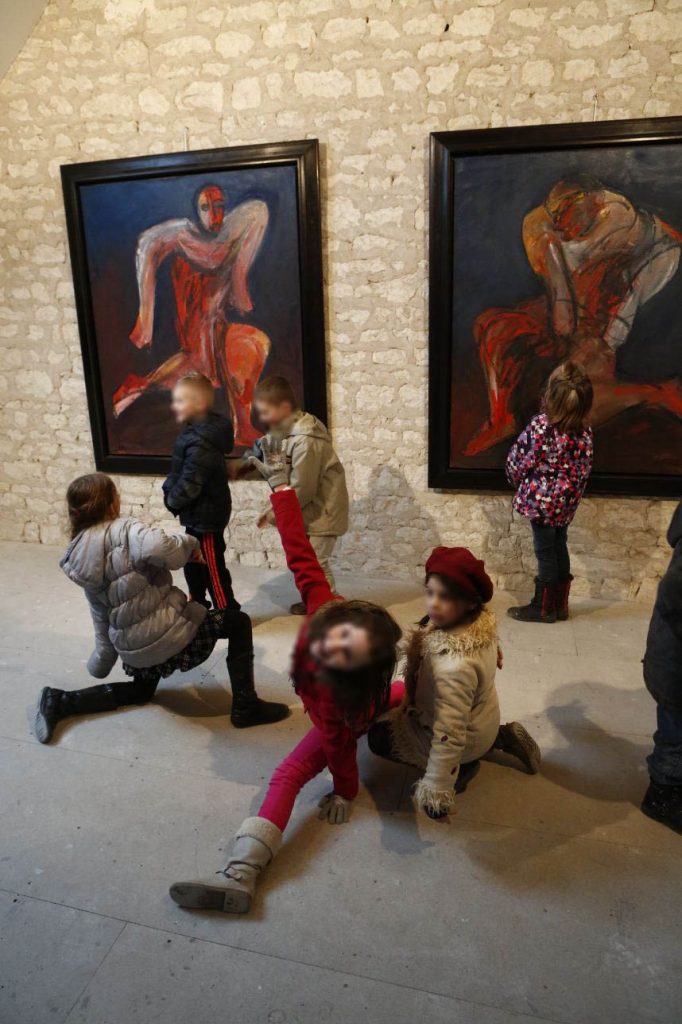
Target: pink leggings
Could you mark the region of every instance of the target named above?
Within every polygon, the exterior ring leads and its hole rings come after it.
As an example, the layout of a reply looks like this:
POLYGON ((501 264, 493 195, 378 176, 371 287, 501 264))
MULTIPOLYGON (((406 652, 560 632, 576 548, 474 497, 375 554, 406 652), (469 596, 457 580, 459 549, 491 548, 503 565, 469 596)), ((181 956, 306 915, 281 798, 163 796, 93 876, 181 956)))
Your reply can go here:
MULTIPOLYGON (((314 726, 295 748, 275 769, 258 816, 266 818, 283 831, 289 821, 296 798, 301 789, 328 765, 322 742, 322 733, 314 726)), ((389 707, 393 708, 401 703, 404 693, 404 682, 399 681, 392 683, 389 707)))

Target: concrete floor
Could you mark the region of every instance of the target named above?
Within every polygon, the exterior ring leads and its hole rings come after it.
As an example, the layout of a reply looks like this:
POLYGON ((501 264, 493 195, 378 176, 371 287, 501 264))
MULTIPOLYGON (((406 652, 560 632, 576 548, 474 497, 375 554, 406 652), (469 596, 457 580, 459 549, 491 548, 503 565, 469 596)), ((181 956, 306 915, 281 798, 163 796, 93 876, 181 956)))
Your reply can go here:
MULTIPOLYGON (((504 718, 521 718, 541 744, 545 758, 541 776, 529 777, 503 764, 485 763, 447 826, 416 817, 409 800, 411 773, 374 759, 361 744, 362 790, 349 825, 336 829, 316 821, 315 804, 329 783, 322 777, 304 791, 280 855, 263 883, 254 913, 246 919, 184 912, 171 903, 166 890, 173 879, 210 873, 223 865, 226 843, 245 815, 256 811, 268 774, 308 725, 285 674, 298 622, 284 613, 294 595, 286 574, 240 569, 236 588, 254 619, 261 694, 291 702, 293 715, 279 726, 240 732, 230 729, 222 648, 200 669, 164 682, 154 705, 75 721, 61 729, 55 746, 41 747, 29 732, 30 710, 41 685, 85 686, 91 629, 84 598, 58 570, 55 548, 3 545, 0 559, 1 650, 0 1021, 4 1024, 214 1024, 218 1022, 411 1024, 420 1019, 438 1024, 508 1024, 544 1020, 573 1024, 669 1024, 680 1019, 682 980, 680 951, 681 839, 639 813, 655 709, 642 685, 640 660, 648 617, 646 605, 578 603, 573 620, 553 627, 514 625, 502 613, 510 597, 496 598, 506 662, 498 682, 504 718)), ((422 614, 418 587, 346 577, 341 580, 343 592, 386 602, 404 625, 422 614)))

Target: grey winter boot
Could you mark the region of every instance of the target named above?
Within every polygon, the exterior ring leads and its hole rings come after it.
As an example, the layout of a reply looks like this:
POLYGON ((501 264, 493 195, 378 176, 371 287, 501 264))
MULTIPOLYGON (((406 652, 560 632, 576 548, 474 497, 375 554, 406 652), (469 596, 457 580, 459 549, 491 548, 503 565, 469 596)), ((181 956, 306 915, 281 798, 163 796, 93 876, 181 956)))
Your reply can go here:
POLYGON ((282 831, 266 818, 252 817, 246 819, 241 826, 234 841, 230 858, 226 867, 211 878, 174 883, 170 889, 170 897, 180 906, 187 909, 216 910, 231 913, 245 913, 249 911, 258 878, 279 850, 282 840, 282 831))
POLYGON ((517 722, 512 722, 500 726, 493 748, 513 756, 519 760, 530 774, 538 773, 541 762, 541 752, 539 747, 521 723, 517 722))

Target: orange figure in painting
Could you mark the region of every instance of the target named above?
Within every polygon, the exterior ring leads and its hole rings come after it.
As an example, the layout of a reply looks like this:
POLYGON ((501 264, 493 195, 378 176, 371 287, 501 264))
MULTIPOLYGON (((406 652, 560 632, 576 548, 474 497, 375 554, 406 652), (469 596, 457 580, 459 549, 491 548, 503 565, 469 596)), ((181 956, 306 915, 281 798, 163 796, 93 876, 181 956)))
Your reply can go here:
POLYGON ((518 431, 513 399, 532 361, 546 359, 558 363, 569 358, 583 365, 594 386, 593 426, 599 426, 625 410, 640 405, 669 410, 682 418, 682 387, 679 382, 645 383, 618 381, 616 374, 616 350, 627 340, 638 309, 669 283, 679 266, 682 234, 657 216, 636 208, 625 196, 586 176, 556 183, 543 203, 529 212, 523 220, 522 239, 529 265, 544 284, 545 294, 509 309, 488 308, 475 319, 474 332, 487 380, 491 418, 471 440, 464 454, 476 455, 513 436, 518 431))
POLYGON ((172 256, 171 280, 176 306, 176 327, 181 349, 146 377, 129 374, 112 398, 116 417, 150 388, 172 389, 179 378, 193 370, 208 377, 216 388, 225 388, 234 425, 236 446, 251 446, 259 435, 251 423, 253 390, 261 374, 271 346, 269 337, 256 327, 233 320, 230 311, 244 315, 253 309, 248 283, 248 273, 261 244, 268 222, 268 208, 261 200, 248 200, 226 214, 224 192, 219 186, 208 184, 199 189, 195 200, 197 223, 185 218, 171 220, 152 226, 139 235, 136 253, 139 313, 129 338, 138 349, 150 346, 153 338, 157 274, 162 263, 172 256))

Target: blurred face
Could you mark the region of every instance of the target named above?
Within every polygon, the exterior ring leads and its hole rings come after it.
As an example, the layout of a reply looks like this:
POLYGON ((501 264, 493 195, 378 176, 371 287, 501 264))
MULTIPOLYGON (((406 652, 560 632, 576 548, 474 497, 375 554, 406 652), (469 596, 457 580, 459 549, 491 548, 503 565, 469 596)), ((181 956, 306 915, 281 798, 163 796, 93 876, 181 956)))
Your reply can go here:
POLYGON ((220 229, 224 220, 225 206, 225 198, 221 189, 216 186, 208 186, 200 192, 197 201, 197 210, 200 221, 203 227, 212 233, 217 233, 220 229))
POLYGON ((263 399, 256 399, 254 403, 258 417, 262 424, 268 429, 274 428, 286 420, 294 411, 290 402, 283 402, 275 404, 263 399))
POLYGON ((476 608, 476 603, 463 598, 453 596, 437 576, 430 576, 425 588, 427 613, 434 625, 440 628, 450 628, 462 620, 476 608))
POLYGON ((371 655, 369 636, 364 628, 351 622, 344 622, 330 626, 323 636, 310 643, 310 653, 323 667, 339 670, 351 670, 356 669, 368 663, 371 655))
POLYGON ((178 384, 173 388, 171 406, 176 422, 180 424, 205 416, 208 410, 208 404, 206 398, 202 392, 196 388, 183 384, 178 384))

